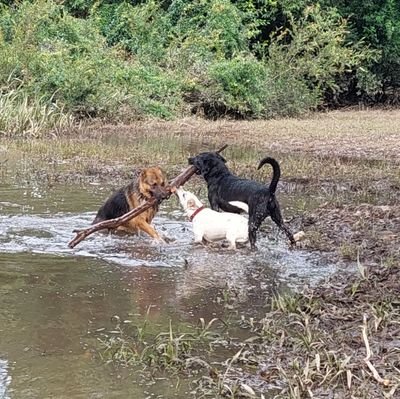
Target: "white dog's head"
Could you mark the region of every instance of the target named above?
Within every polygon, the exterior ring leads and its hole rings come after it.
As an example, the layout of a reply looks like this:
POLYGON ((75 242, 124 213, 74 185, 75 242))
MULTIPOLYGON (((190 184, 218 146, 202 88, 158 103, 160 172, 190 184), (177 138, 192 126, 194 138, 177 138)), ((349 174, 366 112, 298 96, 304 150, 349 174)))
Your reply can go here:
POLYGON ((176 189, 176 193, 178 196, 180 202, 185 211, 193 211, 203 206, 202 202, 192 193, 181 188, 177 188, 179 189, 176 189))

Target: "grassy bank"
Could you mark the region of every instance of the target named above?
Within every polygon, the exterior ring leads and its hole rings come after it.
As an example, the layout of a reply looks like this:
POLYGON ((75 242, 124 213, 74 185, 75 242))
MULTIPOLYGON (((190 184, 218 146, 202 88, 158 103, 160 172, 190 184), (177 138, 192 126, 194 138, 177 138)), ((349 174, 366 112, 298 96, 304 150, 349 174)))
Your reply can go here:
MULTIPOLYGON (((156 335, 149 334, 147 322, 139 326, 117 320, 117 325, 112 332, 104 331, 98 334, 101 343, 98 348, 102 358, 121 364, 148 369, 154 378, 164 372, 189 376, 193 379, 192 396, 198 398, 286 398, 293 399, 334 396, 338 398, 396 398, 400 389, 398 334, 400 322, 399 300, 400 290, 398 282, 400 275, 400 266, 369 269, 360 264, 358 276, 339 275, 313 289, 308 289, 298 294, 278 295, 266 304, 266 316, 258 320, 235 314, 227 324, 224 320, 199 321, 198 326, 181 327, 171 325, 169 331, 163 331, 156 335)), ((228 304, 234 309, 234 301, 228 304)))

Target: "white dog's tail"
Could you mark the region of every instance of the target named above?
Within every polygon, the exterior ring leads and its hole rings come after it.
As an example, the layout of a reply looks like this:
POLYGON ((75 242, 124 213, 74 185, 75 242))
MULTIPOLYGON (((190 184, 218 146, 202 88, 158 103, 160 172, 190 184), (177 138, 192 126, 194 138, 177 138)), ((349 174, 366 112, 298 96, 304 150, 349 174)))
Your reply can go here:
POLYGON ((231 205, 241 209, 248 214, 249 212, 249 208, 247 204, 243 202, 239 201, 230 201, 229 204, 231 204, 231 205))

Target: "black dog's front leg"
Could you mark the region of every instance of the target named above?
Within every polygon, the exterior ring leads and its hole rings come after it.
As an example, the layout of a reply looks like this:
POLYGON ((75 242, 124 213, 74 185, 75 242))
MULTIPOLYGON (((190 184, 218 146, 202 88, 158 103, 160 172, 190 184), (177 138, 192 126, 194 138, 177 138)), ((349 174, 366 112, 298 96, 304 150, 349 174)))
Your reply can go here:
POLYGON ((215 196, 213 196, 209 193, 208 197, 211 209, 217 211, 221 210, 220 209, 217 199, 215 196))

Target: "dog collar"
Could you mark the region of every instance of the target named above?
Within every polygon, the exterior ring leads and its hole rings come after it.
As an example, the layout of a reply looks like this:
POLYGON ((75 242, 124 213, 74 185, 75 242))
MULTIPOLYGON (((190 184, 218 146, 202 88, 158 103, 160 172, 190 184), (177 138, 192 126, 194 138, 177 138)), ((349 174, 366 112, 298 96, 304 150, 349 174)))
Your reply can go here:
POLYGON ((203 206, 195 210, 195 212, 189 217, 189 221, 192 222, 195 217, 198 213, 204 209, 205 209, 205 206, 203 206))

